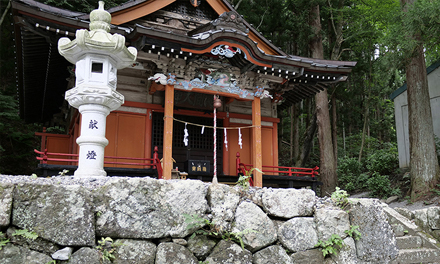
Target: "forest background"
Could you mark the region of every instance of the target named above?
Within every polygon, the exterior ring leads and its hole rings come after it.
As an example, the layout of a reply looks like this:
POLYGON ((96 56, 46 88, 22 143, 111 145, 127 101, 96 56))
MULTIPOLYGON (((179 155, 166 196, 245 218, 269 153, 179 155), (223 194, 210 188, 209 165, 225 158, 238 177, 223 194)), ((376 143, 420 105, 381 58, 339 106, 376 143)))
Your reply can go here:
MULTIPOLYGON (((398 161, 393 102, 389 98, 390 94, 405 83, 408 63, 416 47, 422 45, 426 63, 428 67, 440 59, 440 0, 412 0, 410 9, 403 8, 404 0, 228 0, 243 17, 276 46, 289 54, 307 57, 313 57, 313 48, 311 44, 314 40, 322 41, 324 59, 358 61, 347 81, 330 87, 327 91, 330 121, 325 129, 331 131, 336 173, 336 185, 350 192, 369 191, 372 196, 383 197, 394 195, 405 196, 410 194, 411 175, 398 169, 398 161), (311 20, 317 17, 320 24, 319 30, 311 20), (318 17, 315 11, 318 6, 318 17)), ((0 174, 31 174, 36 167, 33 148, 38 148, 39 139, 34 136, 34 131, 41 131, 46 124, 25 124, 20 120, 17 107, 13 23, 8 0, 0 0, 1 27, 0 58, 0 174)), ((278 113, 281 120, 279 135, 280 165, 313 167, 319 165, 323 150, 318 143, 315 98, 310 99, 278 113)), ((49 5, 87 13, 96 8, 96 0, 38 0, 49 5)), ((125 2, 127 0, 105 0, 107 9, 125 2)), ((438 176, 428 191, 435 194, 440 194, 437 182, 438 176)), ((437 150, 440 150, 440 142, 437 138, 437 150)), ((58 130, 63 128, 53 127, 48 130, 58 130)))

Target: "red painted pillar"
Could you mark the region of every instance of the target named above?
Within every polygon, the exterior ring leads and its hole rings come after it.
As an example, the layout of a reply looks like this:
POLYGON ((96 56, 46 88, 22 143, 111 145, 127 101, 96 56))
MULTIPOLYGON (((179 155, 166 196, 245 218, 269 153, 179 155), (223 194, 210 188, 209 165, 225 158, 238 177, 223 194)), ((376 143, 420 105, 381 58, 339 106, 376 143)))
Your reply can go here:
MULTIPOLYGON (((261 121, 261 99, 256 96, 252 102, 252 125, 254 126, 252 129, 252 141, 253 139, 252 146, 252 163, 254 167, 262 171, 262 154, 261 121)), ((253 171, 254 186, 258 187, 262 187, 262 173, 256 170, 253 171)))
POLYGON ((174 86, 166 84, 165 89, 165 96, 164 119, 164 125, 163 148, 163 179, 167 180, 171 179, 171 171, 173 166, 172 157, 172 152, 173 130, 173 120, 174 98, 174 86))

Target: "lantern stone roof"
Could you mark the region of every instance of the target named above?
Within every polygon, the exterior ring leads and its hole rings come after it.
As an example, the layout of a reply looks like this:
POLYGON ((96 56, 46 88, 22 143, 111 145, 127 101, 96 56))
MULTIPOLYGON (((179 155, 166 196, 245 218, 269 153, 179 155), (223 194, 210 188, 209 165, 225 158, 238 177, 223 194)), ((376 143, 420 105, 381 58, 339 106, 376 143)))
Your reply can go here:
POLYGON ((103 54, 112 58, 117 69, 125 68, 130 65, 136 60, 137 50, 132 47, 127 48, 125 45, 125 37, 117 33, 113 34, 109 34, 111 17, 110 13, 104 10, 104 2, 99 0, 99 8, 90 12, 90 18, 91 22, 89 26, 90 31, 84 29, 76 31, 76 38, 72 41, 66 37, 60 38, 58 42, 58 47, 59 53, 69 61, 74 64, 86 53, 103 54))
MULTIPOLYGON (((238 69, 243 78, 252 76, 256 79, 264 79, 265 84, 275 93, 282 93, 284 100, 278 107, 282 109, 324 90, 328 85, 346 80, 356 62, 323 60, 289 55, 275 46, 240 16, 226 0, 212 0, 200 1, 200 5, 196 7, 192 6, 189 0, 133 0, 108 10, 112 17, 109 33, 118 33, 125 36, 127 43, 139 49, 138 60, 151 61, 158 64, 158 58, 170 57, 168 66, 173 66, 171 58, 194 60, 202 60, 206 57, 211 60, 224 61, 232 67, 238 69), (212 50, 221 46, 241 51, 231 58, 211 54, 212 50)), ((18 72, 19 76, 18 88, 19 92, 20 114, 28 122, 48 121, 63 103, 61 94, 65 88, 53 84, 63 82, 69 77, 65 70, 69 63, 56 52, 55 45, 61 37, 74 38, 76 29, 88 28, 90 23, 88 14, 73 12, 50 6, 31 0, 12 0, 13 13, 15 21, 18 72), (29 100, 29 94, 35 99, 40 96, 40 100, 29 100)))

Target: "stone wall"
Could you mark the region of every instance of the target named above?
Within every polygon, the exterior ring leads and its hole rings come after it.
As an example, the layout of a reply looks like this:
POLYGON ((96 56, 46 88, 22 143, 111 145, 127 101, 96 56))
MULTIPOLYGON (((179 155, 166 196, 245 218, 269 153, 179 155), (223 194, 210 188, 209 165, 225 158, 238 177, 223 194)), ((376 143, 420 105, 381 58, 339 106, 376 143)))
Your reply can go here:
POLYGON ((440 207, 432 207, 411 211, 407 209, 403 208, 396 208, 396 211, 415 223, 419 227, 423 229, 426 232, 431 235, 436 239, 440 241, 440 207))
POLYGON ((198 263, 388 263, 397 256, 396 240, 379 201, 368 199, 355 200, 346 212, 335 206, 329 198, 317 198, 313 191, 305 189, 278 189, 262 188, 246 190, 221 184, 211 185, 195 180, 173 180, 167 181, 148 178, 123 178, 85 179, 79 180, 69 176, 46 179, 25 177, 6 179, 0 177, 0 227, 10 240, 0 251, 0 263, 47 263, 55 259, 59 263, 111 263, 102 254, 111 253, 115 258, 112 263, 180 263, 184 264, 198 263), (343 240, 345 245, 339 249, 339 254, 324 259, 321 249, 315 247, 319 240, 328 240, 332 234, 338 234, 343 240), (205 234, 192 235, 199 227, 189 227, 185 219, 195 215, 208 219, 212 226, 204 226, 205 234), (27 229, 36 233, 39 237, 34 240, 12 235, 16 229, 27 229), (356 225, 363 236, 357 241, 343 232, 356 225), (245 248, 240 245, 239 236, 245 248), (102 239, 111 238, 104 243, 102 239))

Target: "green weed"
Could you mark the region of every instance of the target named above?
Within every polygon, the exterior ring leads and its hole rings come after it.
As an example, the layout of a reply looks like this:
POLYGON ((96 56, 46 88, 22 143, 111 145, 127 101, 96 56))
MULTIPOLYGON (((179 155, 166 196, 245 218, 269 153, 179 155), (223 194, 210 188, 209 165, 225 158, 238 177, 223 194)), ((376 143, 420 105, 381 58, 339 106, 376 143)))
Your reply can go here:
POLYGON ((319 242, 314 246, 317 247, 321 247, 322 249, 322 253, 324 257, 327 255, 332 254, 337 255, 338 252, 341 247, 345 245, 342 239, 339 235, 333 233, 329 239, 325 241, 319 240, 319 242))
POLYGON ((192 234, 190 238, 192 238, 198 235, 204 235, 219 238, 226 240, 231 240, 236 242, 240 244, 243 250, 244 248, 243 236, 250 233, 254 233, 257 231, 250 229, 246 229, 242 231, 236 232, 231 232, 225 231, 217 227, 214 223, 207 219, 203 218, 196 214, 191 215, 185 214, 184 213, 185 221, 187 224, 187 229, 200 228, 192 234))
POLYGON ((102 261, 107 260, 111 262, 113 262, 113 260, 117 257, 114 255, 114 251, 115 253, 117 247, 121 246, 124 244, 117 243, 113 243, 113 239, 109 238, 111 237, 105 237, 107 238, 102 237, 101 240, 98 241, 98 246, 96 246, 96 249, 100 252, 102 260, 102 261))
POLYGON ((256 168, 251 168, 253 169, 247 170, 245 175, 240 175, 238 180, 236 183, 236 185, 240 186, 243 189, 247 191, 249 189, 250 185, 249 181, 252 176, 252 172, 255 170, 263 174, 264 174, 260 169, 256 168))
POLYGON ((336 187, 336 190, 331 194, 331 198, 334 203, 338 206, 343 209, 347 206, 349 205, 349 203, 348 199, 349 195, 346 191, 341 189, 338 187, 336 187))
POLYGON ((64 176, 70 171, 66 169, 63 169, 63 171, 61 171, 57 174, 59 174, 59 176, 64 176))
POLYGON ((10 240, 6 238, 5 234, 2 232, 0 232, 0 250, 10 242, 10 240))
POLYGON ((11 235, 14 236, 21 236, 25 238, 34 240, 39 237, 38 236, 35 232, 29 231, 26 229, 21 229, 23 230, 18 229, 11 235))
POLYGON ((361 238, 361 234, 357 229, 360 227, 358 226, 354 226, 350 225, 350 229, 349 230, 345 230, 344 233, 345 233, 349 236, 353 238, 355 240, 359 240, 361 238))

